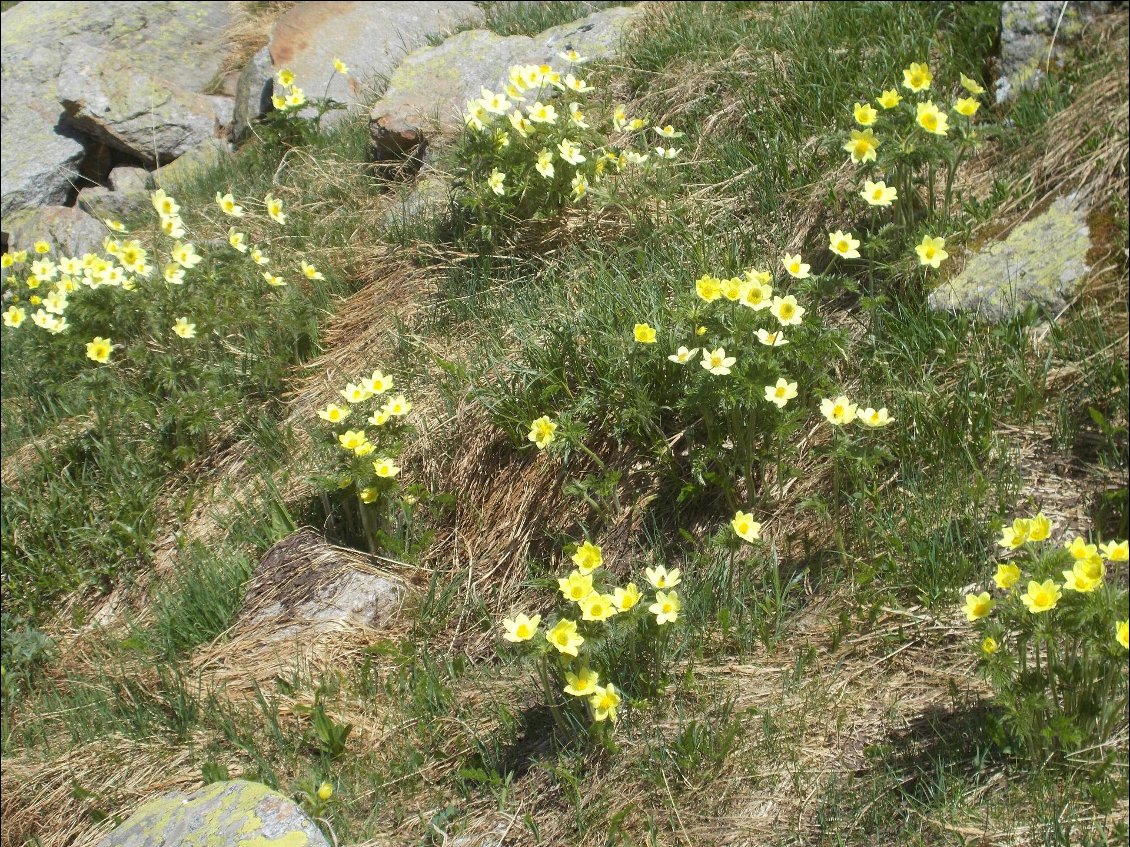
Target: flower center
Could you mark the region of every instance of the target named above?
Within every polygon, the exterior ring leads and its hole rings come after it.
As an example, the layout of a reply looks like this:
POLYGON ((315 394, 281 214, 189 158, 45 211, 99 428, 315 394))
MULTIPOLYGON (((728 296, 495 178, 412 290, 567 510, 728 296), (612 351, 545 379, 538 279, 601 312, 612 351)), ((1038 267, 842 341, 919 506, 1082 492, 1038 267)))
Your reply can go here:
POLYGON ((787 318, 791 317, 795 313, 793 308, 790 304, 784 303, 786 304, 782 304, 780 311, 782 317, 787 318))
POLYGON ((842 240, 838 242, 837 248, 839 252, 847 252, 850 248, 847 241, 842 240))

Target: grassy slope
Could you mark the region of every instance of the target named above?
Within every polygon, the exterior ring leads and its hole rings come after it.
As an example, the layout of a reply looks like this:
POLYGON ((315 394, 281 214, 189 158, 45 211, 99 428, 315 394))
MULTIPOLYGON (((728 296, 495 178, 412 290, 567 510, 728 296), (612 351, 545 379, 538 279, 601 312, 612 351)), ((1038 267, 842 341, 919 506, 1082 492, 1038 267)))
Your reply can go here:
MULTIPOLYGON (((1126 823, 1118 771, 1027 770, 983 736, 968 644, 948 611, 963 587, 987 574, 991 518, 1032 497, 1024 456, 1069 459, 1062 514, 1089 511, 1108 537, 1126 525, 1125 499, 1095 503, 1111 487, 1101 467, 1126 468, 1126 437, 1096 437, 1087 409, 1126 425, 1125 310, 1125 263, 1114 268, 1033 348, 1034 313, 994 328, 928 311, 907 267, 890 268, 890 295, 865 304, 827 293, 819 306, 841 329, 840 384, 883 398, 901 417, 880 463, 845 469, 841 521, 831 520, 833 471, 816 443, 797 457, 806 483, 772 506, 773 528, 791 552, 776 571, 748 561, 736 586, 703 529, 725 507, 705 499, 675 507, 671 489, 630 478, 620 489, 625 502, 658 491, 653 505, 630 517, 596 515, 559 498, 564 518, 525 504, 547 530, 493 551, 485 529, 461 524, 475 568, 451 545, 446 523, 417 563, 424 608, 374 644, 363 634, 326 647, 307 671, 284 677, 239 663, 250 634, 225 631, 250 560, 285 532, 310 504, 272 493, 287 486, 287 406, 279 401, 291 363, 312 353, 321 309, 377 278, 367 297, 388 280, 389 249, 371 239, 382 205, 381 186, 360 167, 363 136, 357 132, 290 156, 274 185, 292 210, 293 250, 328 268, 329 283, 285 312, 257 317, 262 299, 233 304, 239 323, 262 327, 265 370, 210 373, 203 400, 232 411, 206 417, 188 442, 144 426, 160 376, 140 362, 97 389, 116 414, 40 465, 4 499, 5 607, 46 620, 60 591, 146 571, 156 539, 185 525, 203 457, 233 444, 256 472, 273 481, 212 550, 183 543, 176 579, 161 586, 134 626, 76 640, 56 618, 62 653, 36 670, 30 692, 5 699, 4 837, 15 843, 38 832, 56 844, 168 784, 191 785, 223 768, 287 788, 304 778, 333 778, 339 794, 329 818, 340 839, 441 844, 440 831, 484 831, 499 824, 515 838, 546 843, 955 843, 990 832, 1009 842, 1068 844, 1126 823), (620 540, 623 556, 647 556, 693 572, 677 676, 663 697, 638 704, 619 729, 620 752, 591 754, 552 748, 526 671, 495 656, 491 630, 519 587, 535 598, 563 538, 580 527, 620 540), (357 727, 344 758, 320 751, 305 714, 317 697, 357 727), (110 515, 131 532, 90 533, 110 515), (135 469, 126 464, 138 453, 162 458, 135 469), (1070 369, 1098 349, 1084 376, 1070 369)), ((832 136, 846 126, 845 105, 896 77, 908 61, 928 55, 938 77, 985 72, 996 7, 897 4, 796 6, 691 5, 656 10, 617 67, 596 76, 621 99, 688 130, 694 154, 644 202, 632 197, 594 223, 575 227, 541 259, 493 257, 422 266, 433 299, 361 361, 321 360, 348 374, 390 366, 439 412, 446 401, 457 425, 428 432, 430 484, 453 478, 457 443, 505 479, 548 484, 554 474, 511 453, 484 417, 506 427, 543 408, 545 385, 522 374, 564 372, 598 449, 639 436, 641 397, 611 397, 616 374, 577 360, 571 338, 609 338, 707 269, 738 269, 824 234, 822 179, 843 161, 832 136), (424 349, 462 363, 438 390, 427 385, 440 372, 424 349)), ((981 198, 964 239, 1027 188, 1047 120, 1071 103, 1079 86, 1107 70, 1095 45, 1077 68, 1024 98, 1010 113, 1017 126, 986 149, 965 189, 981 198)), ((90 388, 43 392, 41 415, 15 414, 5 391, 4 452, 90 409, 90 388)), ((202 206, 218 186, 257 196, 273 184, 276 162, 265 149, 189 192, 202 206)), ((4 344, 4 386, 34 384, 19 352, 4 344)), ((1113 200, 1106 229, 1112 249, 1126 247, 1125 196, 1113 200)), ((609 339, 590 361, 616 361, 626 348, 609 339)), ((474 467, 463 491, 495 491, 474 467)))

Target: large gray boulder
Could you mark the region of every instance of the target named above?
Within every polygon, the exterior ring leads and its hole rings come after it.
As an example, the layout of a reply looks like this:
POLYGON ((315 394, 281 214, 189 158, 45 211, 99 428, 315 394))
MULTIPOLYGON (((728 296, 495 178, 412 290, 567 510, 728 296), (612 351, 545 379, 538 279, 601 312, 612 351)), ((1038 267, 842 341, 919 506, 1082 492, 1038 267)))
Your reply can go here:
POLYGON ((995 241, 984 246, 973 256, 958 276, 941 284, 929 296, 930 305, 936 309, 972 312, 986 320, 997 321, 1016 315, 1033 303, 1038 303, 1057 313, 1063 309, 1087 271, 1086 257, 1091 245, 1085 210, 1073 197, 1059 199, 1041 215, 1016 227, 1003 241, 995 241))
POLYGON ((275 68, 293 70, 297 84, 309 98, 328 96, 344 104, 370 106, 374 89, 390 76, 405 53, 427 43, 429 37, 481 22, 484 14, 476 3, 462 0, 443 0, 439 2, 306 2, 297 4, 275 22, 269 45, 270 57, 275 68), (348 77, 334 73, 333 58, 340 58, 349 68, 348 77))
POLYGON ((53 247, 53 255, 80 256, 88 252, 100 252, 103 240, 109 233, 105 226, 95 218, 78 208, 54 206, 20 210, 3 217, 3 236, 10 250, 30 250, 37 240, 47 240, 53 247))
POLYGON ((210 97, 174 87, 168 80, 149 75, 123 54, 94 47, 76 47, 64 64, 56 82, 58 98, 66 113, 64 121, 79 131, 131 155, 154 167, 172 160, 202 145, 217 134, 217 115, 210 97))
POLYGON ((457 33, 438 45, 416 49, 402 61, 390 79, 386 91, 370 112, 371 157, 378 161, 394 159, 401 155, 418 155, 420 145, 452 134, 462 126, 462 112, 468 100, 479 97, 482 86, 497 91, 505 84, 511 65, 549 63, 560 69, 567 65, 557 55, 569 46, 591 59, 608 59, 616 54, 624 29, 643 11, 638 7, 616 7, 595 13, 581 20, 546 30, 537 36, 502 36, 488 30, 471 30, 457 33))
POLYGON ((227 847, 330 847, 315 823, 291 800, 261 784, 242 780, 215 782, 190 794, 175 790, 141 806, 128 819, 99 842, 96 847, 211 847, 218 844, 227 847))
POLYGON ((172 80, 177 89, 201 94, 219 71, 223 57, 225 32, 233 17, 233 4, 219 0, 191 3, 142 1, 106 3, 95 0, 45 0, 20 3, 0 14, 0 72, 4 92, 0 108, 0 129, 4 142, 0 166, 0 215, 18 209, 67 202, 83 183, 78 177, 84 155, 84 136, 62 121, 64 110, 58 102, 56 81, 67 59, 74 51, 91 46, 120 54, 149 77, 172 80))

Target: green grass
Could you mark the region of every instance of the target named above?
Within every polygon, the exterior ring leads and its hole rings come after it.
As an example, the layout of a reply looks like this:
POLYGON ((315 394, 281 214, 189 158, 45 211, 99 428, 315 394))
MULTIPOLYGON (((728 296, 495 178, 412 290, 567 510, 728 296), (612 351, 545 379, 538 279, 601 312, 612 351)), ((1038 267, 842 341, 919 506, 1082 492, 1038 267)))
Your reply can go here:
MULTIPOLYGON (((1017 501, 1034 469, 1016 463, 1017 432, 1036 432, 1061 457, 1126 475, 1127 366, 1123 355, 1091 355, 1118 343, 1117 304, 1084 302, 1032 344, 1050 315, 1033 310, 996 326, 929 310, 919 274, 907 262, 884 267, 874 297, 858 293, 870 280, 841 274, 804 292, 814 320, 837 315, 837 326, 781 354, 825 396, 845 384, 891 408, 897 423, 860 449, 819 442, 793 449, 810 426, 783 430, 785 467, 800 475, 797 495, 762 502, 780 511, 775 548, 730 545, 728 504, 695 456, 663 457, 655 447, 681 433, 686 443, 703 443, 703 395, 687 398, 666 367, 642 368, 630 330, 637 320, 669 321, 672 300, 706 270, 731 273, 774 260, 816 197, 837 227, 845 204, 816 190, 840 163, 851 103, 897 81, 906 62, 928 56, 937 79, 987 75, 999 9, 996 4, 725 4, 665 4, 613 68, 592 70, 594 82, 654 118, 686 129, 686 161, 614 199, 608 221, 556 233, 550 249, 465 255, 439 268, 439 295, 350 374, 380 366, 406 385, 431 385, 451 416, 470 405, 503 432, 488 460, 512 466, 530 420, 550 410, 565 417, 574 438, 610 462, 603 472, 578 452, 561 458, 556 481, 589 507, 559 532, 549 520, 533 534, 530 554, 501 579, 472 558, 418 562, 419 537, 403 544, 421 595, 411 625, 324 673, 304 669, 237 694, 190 670, 193 653, 229 630, 255 558, 299 523, 326 521, 319 503, 283 503, 287 480, 304 475, 282 397, 296 368, 320 350, 324 315, 372 273, 371 241, 384 237, 409 252, 416 237, 442 252, 461 221, 429 221, 381 236, 364 228, 385 187, 364 169, 364 126, 349 126, 306 147, 255 146, 179 195, 191 228, 223 234, 209 204, 216 189, 256 198, 271 190, 288 201, 287 241, 271 251, 291 265, 308 256, 328 281, 265 308, 263 294, 221 272, 194 290, 159 295, 127 315, 117 334, 143 340, 186 310, 224 320, 228 333, 203 338, 190 362, 136 342, 115 368, 91 371, 73 349, 43 365, 43 350, 4 340, 4 453, 75 416, 98 413, 89 430, 53 445, 4 496, 2 533, 5 613, 4 755, 7 762, 71 761, 82 793, 68 812, 95 815, 138 800, 106 789, 105 767, 129 769, 131 749, 185 754, 176 767, 204 778, 247 776, 290 793, 311 780, 331 779, 336 795, 327 817, 340 844, 397 833, 424 845, 501 820, 514 840, 540 844, 716 843, 725 835, 778 845, 948 844, 1023 828, 1035 844, 1118 843, 1127 837, 1117 790, 1126 762, 1124 742, 1105 766, 1025 762, 992 733, 994 713, 960 671, 969 654, 949 622, 964 590, 989 576, 998 519, 1039 504, 1017 501), (659 563, 684 569, 683 617, 672 638, 661 691, 623 644, 607 649, 629 695, 611 749, 557 733, 528 662, 490 649, 500 612, 550 609, 562 544, 609 527, 618 470, 622 505, 660 479, 616 572, 659 563), (149 616, 92 638, 86 657, 59 656, 36 627, 53 628, 57 598, 74 589, 106 590, 148 567, 158 533, 185 531, 209 455, 242 444, 257 486, 210 547, 182 535, 176 569, 152 594, 149 616), (356 724, 342 752, 319 737, 313 712, 320 708, 338 724, 356 724), (769 829, 756 822, 760 802, 784 809, 769 829)), ((958 246, 1004 202, 1050 117, 1072 102, 1071 90, 1109 68, 1106 58, 1082 54, 1077 65, 1017 102, 998 137, 996 185, 954 228, 958 246)), ((583 3, 489 7, 488 24, 499 33, 532 33, 574 17, 583 3)), ((1125 537, 1126 496, 1112 489, 1091 505, 1104 537, 1125 537)), ((456 491, 451 505, 421 510, 420 538, 477 505, 456 491)), ((442 458, 468 450, 469 433, 448 425, 426 434, 442 458)), ((1115 247, 1125 248, 1125 204, 1112 210, 1115 247)), ((107 314, 93 310, 75 325, 92 331, 107 314)))

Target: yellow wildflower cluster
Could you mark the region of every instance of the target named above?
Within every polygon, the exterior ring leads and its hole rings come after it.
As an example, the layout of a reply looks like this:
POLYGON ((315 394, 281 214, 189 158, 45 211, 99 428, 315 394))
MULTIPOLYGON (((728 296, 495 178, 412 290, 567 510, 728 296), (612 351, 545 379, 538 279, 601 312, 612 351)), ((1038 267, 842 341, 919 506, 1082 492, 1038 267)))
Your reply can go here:
MULTIPOLYGON (((282 112, 299 108, 306 104, 306 97, 304 92, 296 83, 295 75, 291 70, 284 68, 278 72, 276 79, 279 85, 284 89, 284 93, 272 95, 272 104, 275 109, 282 112)), ((345 73, 336 67, 340 60, 335 60, 335 69, 345 73)))
POLYGON ((585 700, 593 722, 616 721, 621 697, 619 690, 598 671, 598 655, 595 648, 609 635, 606 627, 615 626, 649 640, 660 638, 667 624, 678 622, 682 606, 676 587, 681 583, 681 571, 660 566, 645 569, 646 582, 654 592, 650 604, 635 581, 613 586, 606 578, 602 548, 586 540, 571 554, 572 571, 557 580, 558 590, 566 605, 553 622, 545 628, 543 638, 537 638, 542 621, 541 615, 517 614, 502 621, 502 637, 509 642, 527 645, 542 663, 543 683, 549 684, 547 672, 551 658, 564 684, 561 688, 567 695, 585 700))

